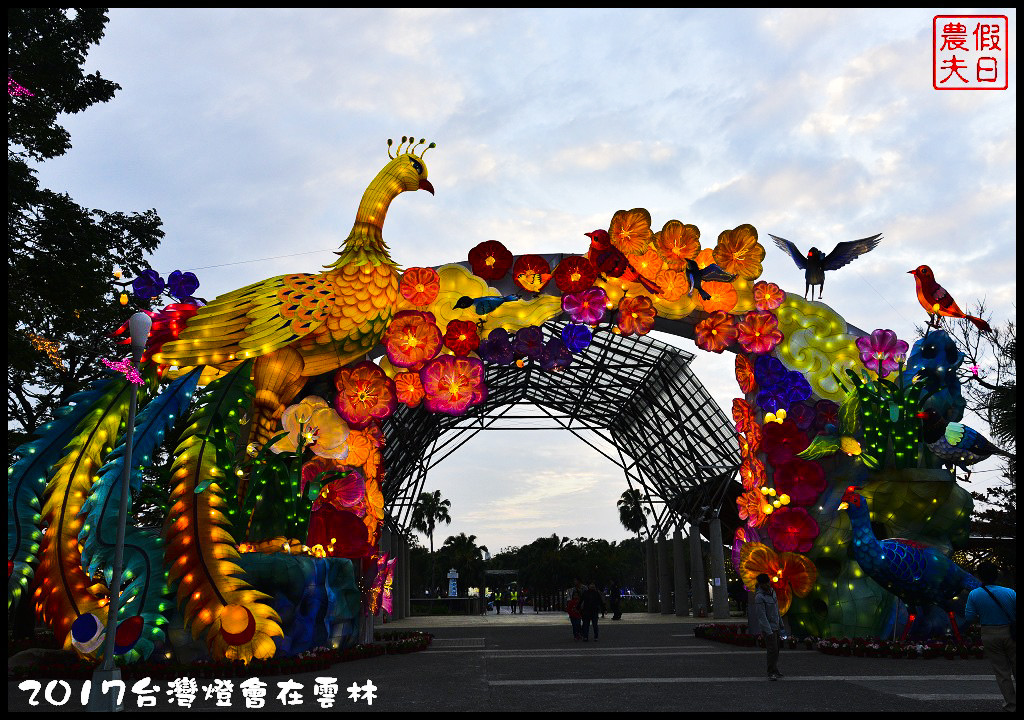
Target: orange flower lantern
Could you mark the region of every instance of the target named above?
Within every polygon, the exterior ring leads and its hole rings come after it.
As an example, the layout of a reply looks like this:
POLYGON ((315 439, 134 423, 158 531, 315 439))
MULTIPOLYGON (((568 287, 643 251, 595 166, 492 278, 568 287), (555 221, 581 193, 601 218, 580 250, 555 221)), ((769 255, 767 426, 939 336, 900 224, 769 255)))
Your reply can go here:
POLYGON ((649 212, 642 208, 636 208, 628 211, 620 210, 615 213, 612 219, 609 234, 612 245, 627 255, 641 255, 646 252, 648 246, 652 239, 651 224, 651 218, 649 212))
POLYGON ((743 224, 733 230, 721 232, 718 243, 713 252, 714 262, 726 272, 738 275, 746 279, 755 279, 761 275, 762 271, 761 263, 765 256, 765 249, 758 241, 756 229, 752 225, 743 224))
POLYGON ((737 353, 735 357, 735 374, 737 382, 742 392, 746 395, 756 392, 757 388, 753 365, 747 356, 741 353, 737 353))
POLYGON ((777 595, 780 615, 785 614, 790 607, 793 595, 804 597, 809 594, 817 578, 817 569, 813 562, 805 556, 797 553, 785 552, 779 554, 763 543, 753 542, 743 545, 740 554, 740 565, 737 571, 746 588, 752 591, 756 585, 757 576, 763 573, 768 575, 777 595))
POLYGON ((674 270, 683 270, 686 260, 694 258, 700 250, 699 238, 701 233, 696 226, 683 223, 677 220, 670 220, 655 236, 655 245, 668 267, 674 270))
POLYGON ((627 336, 634 334, 641 336, 647 334, 653 326, 657 313, 649 297, 642 295, 634 297, 628 297, 620 302, 617 327, 622 335, 627 336))
POLYGON ((399 290, 403 298, 413 305, 418 306, 428 306, 436 299, 440 289, 440 282, 438 273, 433 268, 411 267, 404 272, 400 283, 399 290))
POLYGON ((398 400, 411 408, 417 406, 422 400, 424 396, 424 389, 418 372, 403 372, 397 374, 394 379, 398 400))

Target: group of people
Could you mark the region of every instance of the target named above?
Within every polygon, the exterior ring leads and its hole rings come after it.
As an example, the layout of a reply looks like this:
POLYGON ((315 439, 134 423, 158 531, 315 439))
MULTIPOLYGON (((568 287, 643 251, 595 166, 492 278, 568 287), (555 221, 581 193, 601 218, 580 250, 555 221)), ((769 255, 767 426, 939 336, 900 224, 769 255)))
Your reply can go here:
POLYGON ((505 590, 496 590, 491 592, 491 600, 497 614, 501 614, 501 608, 503 604, 507 606, 509 613, 516 614, 517 610, 521 615, 526 599, 526 590, 521 591, 517 588, 513 587, 505 590))
MULTIPOLYGON (((570 619, 574 640, 588 642, 591 626, 593 629, 594 641, 598 642, 599 636, 598 616, 605 617, 606 609, 603 595, 597 588, 596 583, 591 582, 588 586, 576 579, 573 586, 568 592, 569 598, 566 609, 570 619)), ((617 586, 614 582, 609 592, 609 599, 613 615, 612 620, 621 620, 621 596, 617 586)))
MULTIPOLYGON (((969 593, 965 613, 966 625, 979 623, 985 653, 992 663, 997 683, 1004 699, 1003 711, 1016 712, 1015 686, 1016 668, 1015 628, 1016 622, 1016 595, 1014 590, 996 584, 999 569, 993 564, 985 562, 979 566, 976 574, 982 585, 969 593)), ((768 680, 775 681, 785 676, 779 671, 778 664, 782 625, 777 598, 768 575, 763 573, 757 576, 757 588, 754 596, 756 632, 764 636, 767 653, 767 666, 768 680)))

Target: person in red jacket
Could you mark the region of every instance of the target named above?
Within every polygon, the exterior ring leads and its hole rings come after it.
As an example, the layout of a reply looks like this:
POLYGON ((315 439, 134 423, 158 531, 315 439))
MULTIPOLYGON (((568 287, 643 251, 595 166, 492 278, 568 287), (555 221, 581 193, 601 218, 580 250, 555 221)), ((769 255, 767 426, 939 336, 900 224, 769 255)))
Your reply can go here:
POLYGON ((570 599, 567 605, 567 609, 573 632, 574 639, 578 642, 581 638, 581 633, 582 615, 580 609, 580 594, 578 590, 574 590, 570 599))

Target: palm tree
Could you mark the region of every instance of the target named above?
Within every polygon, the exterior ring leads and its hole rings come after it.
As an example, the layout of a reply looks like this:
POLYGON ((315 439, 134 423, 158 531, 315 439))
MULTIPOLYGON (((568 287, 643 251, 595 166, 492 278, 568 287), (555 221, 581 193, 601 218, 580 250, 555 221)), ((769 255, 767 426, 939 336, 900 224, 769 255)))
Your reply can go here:
POLYGON ((467 588, 471 582, 476 582, 482 574, 484 563, 484 553, 489 551, 486 546, 476 546, 477 536, 461 533, 457 536, 448 536, 438 553, 450 558, 453 567, 457 569, 467 588))
POLYGON ((649 512, 642 504, 643 497, 640 491, 636 489, 629 489, 623 492, 617 503, 619 511, 620 522, 624 528, 637 534, 638 540, 640 539, 640 532, 646 525, 645 515, 649 512))
POLYGON ((450 525, 451 519, 448 510, 451 505, 449 500, 442 498, 439 490, 435 490, 433 493, 421 492, 414 507, 411 520, 411 525, 414 529, 427 535, 430 541, 431 565, 430 588, 435 588, 434 582, 435 572, 435 561, 433 545, 433 535, 437 524, 442 521, 450 525))

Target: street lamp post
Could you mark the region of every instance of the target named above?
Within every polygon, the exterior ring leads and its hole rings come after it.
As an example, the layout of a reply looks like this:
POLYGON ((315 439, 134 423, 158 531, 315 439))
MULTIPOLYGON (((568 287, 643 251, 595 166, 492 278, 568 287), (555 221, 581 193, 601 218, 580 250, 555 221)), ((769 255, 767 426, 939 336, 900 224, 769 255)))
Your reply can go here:
MULTIPOLYGON (((103 693, 103 681, 120 680, 120 670, 114 667, 114 653, 118 611, 121 603, 120 592, 127 518, 130 498, 130 480, 132 465, 133 438, 139 386, 130 381, 130 401, 125 444, 124 464, 112 580, 109 590, 108 614, 102 667, 93 673, 88 711, 119 711, 124 709, 118 701, 118 694, 112 687, 110 692, 103 693)), ((145 312, 138 312, 129 319, 133 367, 138 370, 152 324, 151 318, 145 312)))

